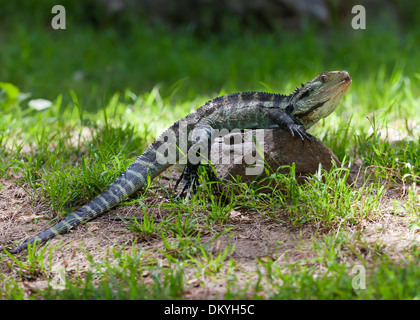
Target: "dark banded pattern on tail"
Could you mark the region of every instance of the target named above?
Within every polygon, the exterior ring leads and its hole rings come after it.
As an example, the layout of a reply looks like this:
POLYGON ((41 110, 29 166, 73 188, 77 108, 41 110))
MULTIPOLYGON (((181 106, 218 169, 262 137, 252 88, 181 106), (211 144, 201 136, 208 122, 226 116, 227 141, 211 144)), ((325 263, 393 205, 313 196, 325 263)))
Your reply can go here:
POLYGON ((119 203, 141 188, 146 185, 148 174, 152 180, 162 172, 171 166, 171 164, 159 164, 156 160, 156 152, 157 148, 160 144, 157 140, 140 156, 104 191, 90 202, 76 210, 59 223, 21 244, 10 252, 15 254, 27 248, 28 244, 32 244, 36 241, 38 243, 44 242, 60 234, 66 233, 71 229, 81 224, 89 221, 99 216, 119 203))

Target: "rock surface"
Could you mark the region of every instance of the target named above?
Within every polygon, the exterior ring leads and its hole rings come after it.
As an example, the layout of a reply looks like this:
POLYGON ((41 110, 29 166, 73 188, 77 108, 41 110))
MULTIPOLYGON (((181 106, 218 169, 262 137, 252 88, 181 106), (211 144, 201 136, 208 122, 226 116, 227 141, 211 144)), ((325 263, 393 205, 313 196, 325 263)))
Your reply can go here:
MULTIPOLYGON (((330 170, 334 160, 338 167, 342 165, 334 153, 323 143, 314 137, 309 141, 302 142, 299 137, 292 138, 291 134, 281 129, 275 129, 271 130, 251 130, 244 133, 233 133, 226 136, 215 141, 212 147, 211 161, 214 165, 219 179, 230 179, 239 175, 243 181, 249 181, 260 175, 265 178, 265 171, 262 164, 268 165, 275 172, 279 167, 295 163, 296 176, 299 180, 303 180, 308 174, 314 174, 319 168, 319 163, 325 170, 330 170), (259 155, 254 139, 257 141, 264 158, 259 155)), ((347 183, 353 183, 353 179, 349 176, 347 183)), ((287 173, 290 169, 286 169, 282 172, 287 173)))

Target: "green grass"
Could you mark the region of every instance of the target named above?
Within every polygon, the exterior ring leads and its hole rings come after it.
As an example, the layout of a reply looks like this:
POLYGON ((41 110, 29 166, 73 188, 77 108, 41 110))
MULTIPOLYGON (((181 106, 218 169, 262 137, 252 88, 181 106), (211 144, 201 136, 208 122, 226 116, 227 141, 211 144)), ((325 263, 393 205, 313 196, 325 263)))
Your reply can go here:
POLYGON ((419 271, 418 267, 419 261, 417 246, 414 245, 412 251, 407 254, 406 261, 397 263, 390 260, 388 256, 382 252, 380 246, 368 245, 367 249, 374 258, 375 265, 372 267, 367 265, 362 255, 358 254, 355 243, 359 244, 360 239, 350 241, 344 232, 337 237, 326 237, 324 243, 314 243, 312 249, 318 257, 304 264, 289 264, 284 267, 271 260, 259 261, 260 268, 258 282, 256 286, 256 291, 267 292, 270 299, 335 299, 339 300, 348 299, 390 300, 397 299, 419 299, 418 281, 419 271), (349 250, 358 256, 359 261, 350 266, 339 259, 341 250, 349 250), (355 279, 355 275, 363 276, 364 280, 355 279), (320 269, 324 270, 321 274, 320 269))
POLYGON ((52 267, 51 258, 57 249, 49 246, 35 248, 15 258, 0 251, 0 299, 176 299, 184 297, 189 281, 196 279, 202 286, 227 280, 227 289, 221 298, 323 299, 418 299, 418 254, 415 243, 407 252, 398 252, 397 259, 378 242, 368 243, 362 237, 364 225, 390 212, 409 221, 411 229, 419 229, 420 141, 418 127, 420 123, 420 66, 417 51, 420 35, 416 28, 405 32, 377 30, 374 26, 365 31, 339 30, 326 35, 315 31, 237 34, 197 38, 188 30, 156 30, 140 24, 123 38, 117 31, 105 28, 99 32, 82 24, 73 24, 67 31, 59 33, 49 30, 37 19, 29 34, 27 27, 12 21, 7 33, 1 33, 0 70, 0 177, 23 189, 33 201, 42 200, 49 206, 48 216, 60 216, 87 202, 99 193, 139 155, 163 129, 218 94, 252 90, 270 90, 289 94, 295 86, 326 70, 347 69, 353 78, 353 84, 336 111, 311 129, 311 134, 321 138, 345 162, 362 163, 365 182, 360 188, 346 184, 348 169, 335 167, 331 172, 322 171, 298 185, 292 164, 287 175, 268 169, 268 178, 277 186, 262 192, 258 182, 245 184, 239 181, 223 186, 224 197, 217 197, 213 190, 214 184, 203 181, 198 193, 188 201, 163 201, 163 196, 172 197, 172 191, 153 184, 121 206, 139 206, 143 219, 129 220, 126 227, 146 241, 160 241, 160 247, 154 250, 127 249, 123 247, 102 248, 101 260, 87 250, 83 255, 89 263, 86 268, 70 272, 52 267), (309 245, 296 245, 296 250, 307 253, 300 260, 286 258, 281 264, 272 256, 255 259, 259 272, 249 274, 234 257, 234 237, 243 235, 229 217, 235 210, 244 216, 285 225, 293 231, 314 225, 317 231, 309 245), (356 262, 366 269, 367 290, 353 290, 351 269, 356 262), (37 111, 27 103, 32 97, 52 100, 52 107, 37 111), (22 284, 23 279, 46 280, 47 287, 28 292, 22 284), (390 209, 387 193, 396 190, 401 194, 394 198, 390 209), (60 283, 56 283, 56 275, 61 272, 65 275, 60 283), (150 196, 160 200, 151 204, 147 201, 150 196), (396 128, 403 138, 396 137, 396 128), (164 219, 157 221, 158 212, 164 219))
POLYGON ((109 260, 95 261, 86 253, 93 267, 84 275, 80 275, 74 279, 66 279, 64 289, 58 290, 50 286, 46 290, 34 295, 44 299, 87 299, 92 300, 97 299, 101 300, 122 299, 177 299, 182 291, 185 280, 182 268, 182 266, 174 266, 171 268, 159 268, 153 262, 147 262, 142 253, 134 250, 128 252, 117 250, 110 250, 110 255, 109 260), (144 283, 141 279, 145 272, 150 272, 152 275, 152 283, 144 283))
MULTIPOLYGON (((179 259, 169 258, 167 266, 160 266, 157 260, 134 248, 128 251, 115 248, 108 249, 107 257, 101 260, 94 260, 90 253, 86 251, 86 256, 91 264, 88 271, 65 276, 63 283, 57 283, 50 281, 47 288, 42 290, 36 289, 29 298, 34 299, 179 299, 186 285, 186 270, 191 267, 196 272, 195 277, 203 279, 227 278, 230 284, 223 298, 228 299, 333 299, 419 299, 418 284, 418 253, 416 245, 411 252, 406 253, 406 260, 402 262, 394 262, 381 252, 380 246, 367 245, 367 250, 374 256, 375 266, 367 265, 362 256, 357 253, 357 246, 361 241, 347 238, 344 231, 339 237, 325 237, 323 242, 314 242, 310 250, 316 254, 316 258, 305 261, 280 265, 272 259, 259 259, 258 264, 257 281, 252 281, 243 289, 234 271, 241 268, 233 259, 228 257, 235 249, 228 247, 214 255, 201 245, 197 254, 179 259), (342 250, 350 250, 359 257, 360 261, 350 266, 340 259, 342 250), (355 270, 362 270, 364 279, 360 281, 354 279, 354 275, 361 275, 360 271, 355 270)), ((0 293, 9 299, 21 299, 24 295, 24 290, 15 279, 2 275, 3 281, 0 293)), ((40 277, 40 271, 35 272, 18 261, 24 276, 40 277)), ((42 277, 47 279, 52 270, 42 265, 42 277)))

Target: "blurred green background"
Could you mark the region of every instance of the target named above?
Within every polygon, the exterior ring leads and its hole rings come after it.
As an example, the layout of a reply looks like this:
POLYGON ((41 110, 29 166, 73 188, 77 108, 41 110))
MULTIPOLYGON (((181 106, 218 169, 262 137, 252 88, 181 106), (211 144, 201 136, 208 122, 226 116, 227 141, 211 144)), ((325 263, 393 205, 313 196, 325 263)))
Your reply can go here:
POLYGON ((56 1, 36 0, 10 1, 0 0, 0 82, 11 83, 33 98, 55 99, 62 93, 64 104, 71 102, 69 91, 74 90, 81 105, 88 110, 94 110, 103 106, 115 92, 129 89, 137 94, 145 91, 149 92, 158 84, 162 95, 177 101, 191 101, 198 95, 209 97, 225 92, 269 89, 276 92, 289 93, 293 86, 308 80, 323 71, 347 69, 356 83, 364 84, 381 73, 383 78, 390 77, 397 71, 412 80, 419 76, 420 12, 418 2, 409 0, 357 1, 322 0, 316 1, 257 0, 253 1, 185 0, 174 1, 166 0, 89 0, 85 1, 73 0, 56 1), (367 14, 367 30, 353 30, 351 7, 360 2, 365 6, 367 14), (66 8, 66 30, 55 30, 51 28, 52 6, 60 4, 66 8))

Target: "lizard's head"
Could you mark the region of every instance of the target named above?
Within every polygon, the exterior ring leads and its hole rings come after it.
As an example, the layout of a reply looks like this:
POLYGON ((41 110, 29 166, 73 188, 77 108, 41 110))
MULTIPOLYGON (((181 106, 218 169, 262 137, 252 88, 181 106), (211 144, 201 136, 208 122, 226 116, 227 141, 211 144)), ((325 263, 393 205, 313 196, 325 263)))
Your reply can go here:
POLYGON ((326 117, 335 110, 342 98, 350 86, 352 81, 347 71, 333 71, 322 73, 310 81, 295 90, 291 97, 289 105, 286 109, 286 111, 292 118, 296 122, 303 125, 307 129, 321 119, 326 117))

